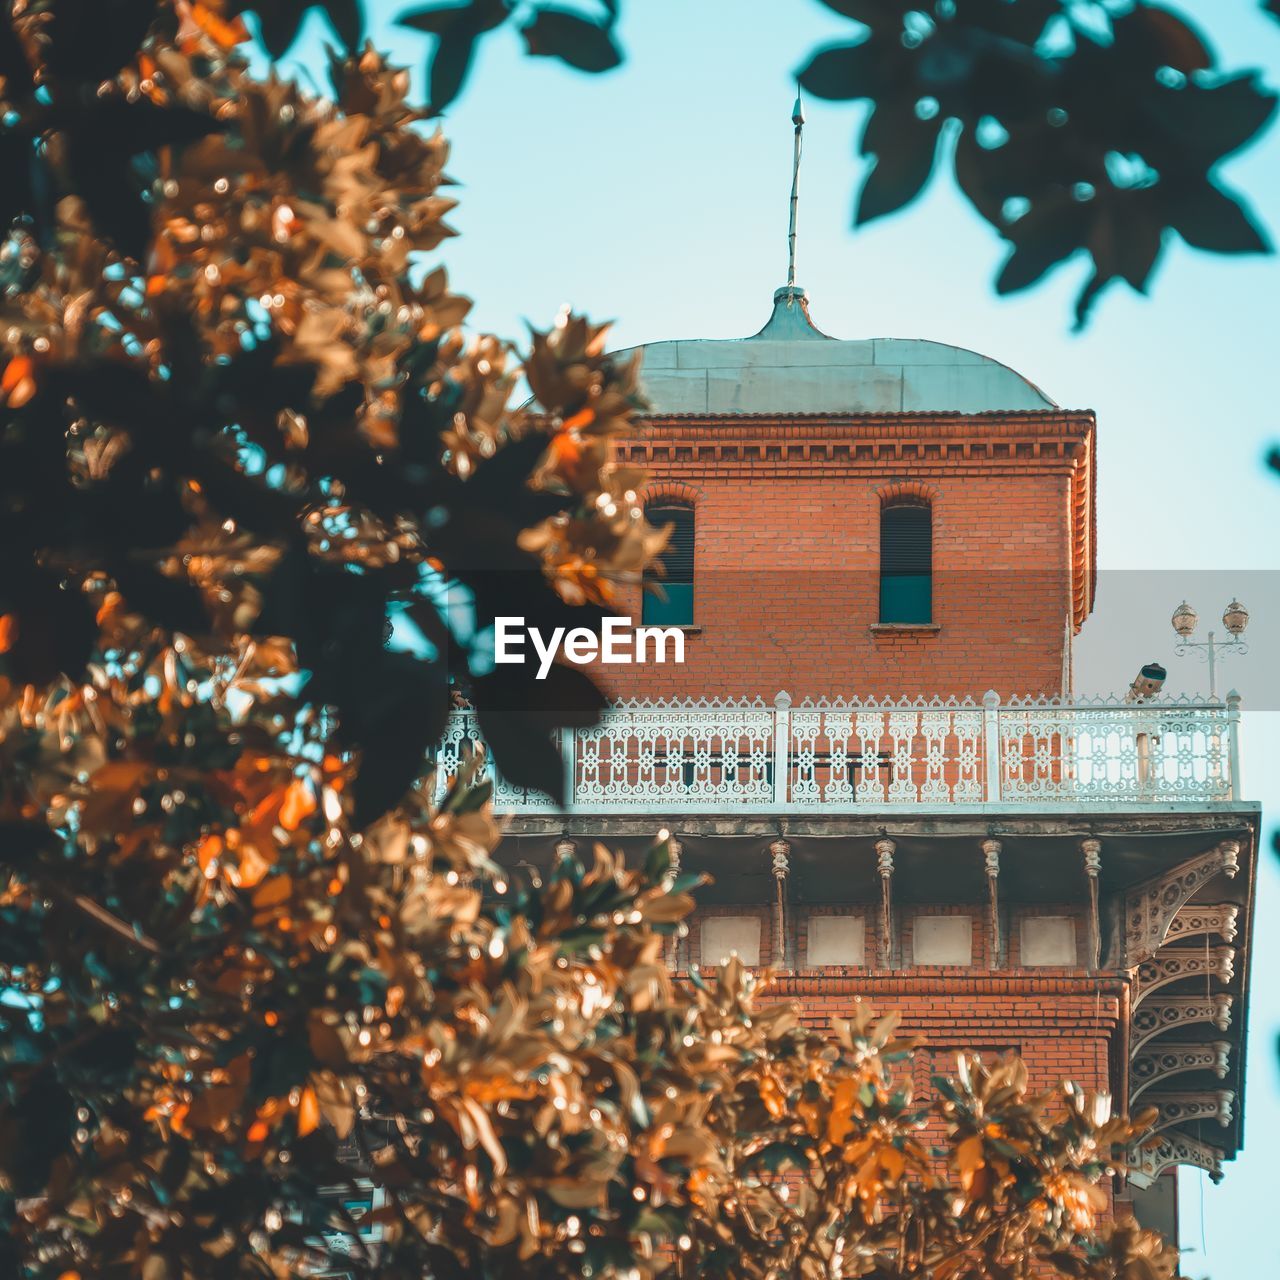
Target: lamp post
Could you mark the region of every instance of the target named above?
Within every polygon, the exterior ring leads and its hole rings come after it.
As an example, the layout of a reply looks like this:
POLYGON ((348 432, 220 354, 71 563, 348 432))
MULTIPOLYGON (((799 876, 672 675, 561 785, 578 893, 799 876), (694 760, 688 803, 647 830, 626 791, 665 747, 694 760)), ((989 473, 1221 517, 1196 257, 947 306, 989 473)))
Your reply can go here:
POLYGON ((1177 608, 1171 618, 1172 626, 1179 639, 1174 652, 1180 656, 1195 651, 1208 662, 1210 698, 1216 698, 1216 662, 1231 653, 1246 654, 1249 648, 1242 638, 1249 620, 1249 613, 1239 601, 1233 598, 1224 611, 1221 620, 1231 639, 1217 640, 1215 631, 1209 631, 1205 641, 1194 641, 1190 638, 1194 633, 1199 619, 1196 611, 1185 599, 1177 608))

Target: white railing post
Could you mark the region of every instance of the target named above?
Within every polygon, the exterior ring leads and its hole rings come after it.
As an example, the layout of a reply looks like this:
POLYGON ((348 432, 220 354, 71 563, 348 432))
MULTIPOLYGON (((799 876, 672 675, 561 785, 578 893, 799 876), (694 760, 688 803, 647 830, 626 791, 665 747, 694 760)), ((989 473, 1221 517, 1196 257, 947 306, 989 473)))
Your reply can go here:
POLYGON ((775 698, 775 711, 773 721, 773 799, 775 804, 784 805, 788 798, 788 781, 790 750, 790 710, 792 699, 786 691, 780 691, 775 698))
POLYGON ((999 721, 999 710, 1000 696, 993 690, 988 690, 983 697, 984 748, 985 763, 986 803, 999 803, 1001 796, 999 721))
POLYGON ((1229 771, 1230 799, 1237 802, 1240 798, 1240 758, 1239 731, 1241 719, 1241 696, 1237 690, 1232 689, 1227 696, 1228 744, 1228 767, 1229 771))
POLYGON ((567 726, 560 729, 560 750, 566 778, 566 811, 574 810, 578 788, 576 763, 577 759, 577 746, 576 729, 567 726))

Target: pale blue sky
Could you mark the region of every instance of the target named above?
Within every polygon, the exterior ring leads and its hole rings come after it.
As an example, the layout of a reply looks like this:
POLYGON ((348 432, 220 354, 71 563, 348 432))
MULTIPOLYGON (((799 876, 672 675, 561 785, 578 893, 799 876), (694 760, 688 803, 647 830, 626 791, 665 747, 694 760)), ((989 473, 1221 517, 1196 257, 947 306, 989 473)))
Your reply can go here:
MULTIPOLYGON (((1237 591, 1253 611, 1252 654, 1231 661, 1223 678, 1246 696, 1244 794, 1280 815, 1280 677, 1274 669, 1280 631, 1280 479, 1262 467, 1265 449, 1280 437, 1277 258, 1220 259, 1172 245, 1145 299, 1120 286, 1105 295, 1084 335, 1069 333, 1070 304, 1085 269, 1073 262, 1033 292, 1002 302, 989 287, 1002 250, 945 179, 909 212, 855 234, 849 227, 860 164, 854 152, 859 109, 814 102, 808 105, 798 271, 820 328, 838 337, 921 336, 977 349, 1019 369, 1063 405, 1098 411, 1100 444, 1100 563, 1109 574, 1080 646, 1082 684, 1118 689, 1142 661, 1160 657, 1171 667, 1170 688, 1195 688, 1205 669, 1173 657, 1167 616, 1185 592, 1208 619, 1237 591)), ((455 287, 476 297, 475 325, 519 338, 525 320, 546 326, 564 303, 616 322, 617 346, 673 337, 741 337, 758 330, 785 275, 792 74, 815 45, 850 28, 814 0, 629 0, 620 31, 629 59, 621 71, 592 81, 544 60, 526 59, 511 32, 491 37, 447 126, 462 205, 451 221, 464 234, 442 253, 455 287)), ((1203 1180, 1203 1254, 1200 1176, 1183 1175, 1183 1240, 1187 1275, 1236 1280, 1280 1273, 1280 1244, 1273 1228, 1275 1150, 1280 1144, 1280 1078, 1275 1047, 1280 1018, 1280 870, 1267 842, 1263 851, 1253 981, 1246 1151, 1216 1189, 1203 1180)), ((1280 84, 1280 25, 1262 16, 1257 0, 1185 0, 1178 6, 1200 18, 1229 67, 1264 66, 1280 84)), ((1248 193, 1273 232, 1280 235, 1280 129, 1225 166, 1226 179, 1248 193)), ((427 42, 379 20, 377 42, 420 71, 427 42)), ((315 21, 289 64, 319 67, 315 21)), ((369 7, 382 18, 406 9, 410 0, 377 0, 369 7)))

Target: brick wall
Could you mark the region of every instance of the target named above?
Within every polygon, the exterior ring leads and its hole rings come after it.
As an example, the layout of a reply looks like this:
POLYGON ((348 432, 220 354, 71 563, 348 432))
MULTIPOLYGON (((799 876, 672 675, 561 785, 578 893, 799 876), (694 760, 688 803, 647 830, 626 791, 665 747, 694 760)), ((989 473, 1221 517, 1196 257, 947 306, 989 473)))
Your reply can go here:
MULTIPOLYGON (((695 630, 687 635, 685 666, 607 667, 598 674, 614 696, 765 696, 784 688, 795 696, 981 695, 990 687, 1004 693, 1053 693, 1061 690, 1068 630, 1082 621, 1091 597, 1092 417, 1086 414, 860 419, 826 422, 654 422, 622 455, 649 472, 651 494, 692 498, 695 510, 695 630), (928 497, 933 506, 934 629, 878 630, 879 519, 883 499, 904 491, 928 497)), ((639 620, 637 591, 623 604, 639 620)))

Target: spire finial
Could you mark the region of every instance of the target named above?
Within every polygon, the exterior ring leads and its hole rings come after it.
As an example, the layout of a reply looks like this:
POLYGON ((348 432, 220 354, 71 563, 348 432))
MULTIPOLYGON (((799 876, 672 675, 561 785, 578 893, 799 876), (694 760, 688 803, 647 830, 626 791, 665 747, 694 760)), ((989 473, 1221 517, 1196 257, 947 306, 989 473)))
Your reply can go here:
POLYGON ((798 91, 792 113, 794 132, 793 173, 790 200, 790 212, 788 242, 789 246, 789 260, 787 280, 787 289, 795 289, 795 265, 798 198, 798 183, 802 149, 802 133, 805 120, 802 101, 798 91))

